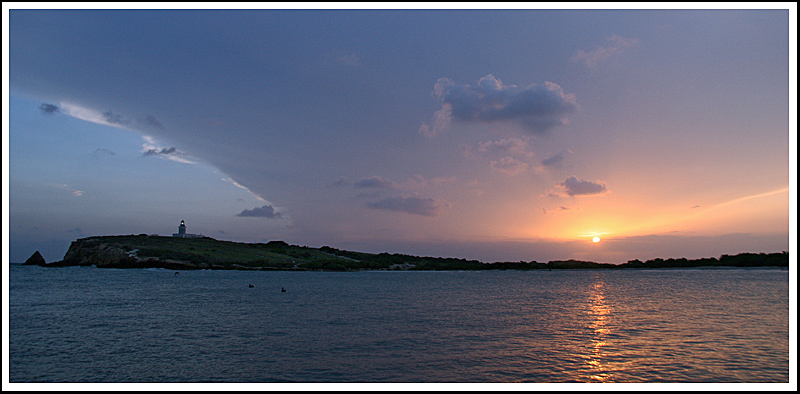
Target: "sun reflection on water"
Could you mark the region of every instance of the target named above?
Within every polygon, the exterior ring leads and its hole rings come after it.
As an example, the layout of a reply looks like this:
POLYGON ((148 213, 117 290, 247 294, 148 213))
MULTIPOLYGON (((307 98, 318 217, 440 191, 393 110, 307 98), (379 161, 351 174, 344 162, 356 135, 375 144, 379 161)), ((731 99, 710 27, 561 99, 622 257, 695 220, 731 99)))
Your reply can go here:
POLYGON ((591 320, 588 327, 592 330, 591 335, 590 353, 587 359, 587 363, 590 367, 589 376, 590 381, 603 382, 608 382, 613 380, 613 373, 610 372, 608 363, 604 362, 608 355, 603 349, 607 344, 606 340, 607 335, 611 333, 612 329, 609 325, 609 320, 612 309, 611 305, 607 303, 605 292, 606 284, 601 280, 597 280, 593 284, 589 293, 588 302, 589 306, 588 310, 591 320))

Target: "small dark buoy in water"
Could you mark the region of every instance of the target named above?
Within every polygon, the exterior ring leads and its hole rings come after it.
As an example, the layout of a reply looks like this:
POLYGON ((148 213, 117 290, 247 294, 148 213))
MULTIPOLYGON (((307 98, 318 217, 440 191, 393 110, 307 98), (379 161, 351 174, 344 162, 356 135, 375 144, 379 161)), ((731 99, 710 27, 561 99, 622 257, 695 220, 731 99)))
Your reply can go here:
POLYGON ((254 286, 255 285, 249 284, 249 288, 253 288, 254 286))
POLYGON ((179 273, 180 272, 175 272, 174 276, 175 275, 178 275, 179 273))
POLYGON ((284 287, 282 287, 281 290, 281 292, 286 292, 286 291, 284 287))

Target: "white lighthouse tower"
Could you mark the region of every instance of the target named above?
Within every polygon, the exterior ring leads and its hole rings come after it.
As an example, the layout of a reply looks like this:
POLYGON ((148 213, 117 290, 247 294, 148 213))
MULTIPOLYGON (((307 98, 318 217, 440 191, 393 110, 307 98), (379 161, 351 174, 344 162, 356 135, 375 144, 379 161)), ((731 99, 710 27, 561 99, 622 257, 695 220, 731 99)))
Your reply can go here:
POLYGON ((184 238, 203 238, 205 237, 201 234, 187 234, 186 231, 186 227, 185 223, 182 219, 178 228, 178 233, 175 233, 171 236, 175 237, 184 238))

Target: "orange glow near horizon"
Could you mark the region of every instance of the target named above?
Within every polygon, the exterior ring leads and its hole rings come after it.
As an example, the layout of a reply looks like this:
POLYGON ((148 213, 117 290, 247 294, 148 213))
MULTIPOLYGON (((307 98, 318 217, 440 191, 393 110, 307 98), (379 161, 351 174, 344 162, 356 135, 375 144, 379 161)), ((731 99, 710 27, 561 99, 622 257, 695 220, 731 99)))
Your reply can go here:
MULTIPOLYGON (((698 204, 671 201, 664 204, 653 204, 646 206, 625 199, 609 196, 603 200, 595 199, 583 203, 580 210, 559 212, 538 218, 524 218, 528 225, 521 222, 516 232, 520 238, 560 241, 591 240, 590 244, 599 244, 613 234, 613 239, 683 232, 708 235, 720 235, 746 225, 749 231, 765 232, 776 231, 775 224, 781 217, 788 217, 788 187, 775 190, 731 199, 720 203, 698 204), (530 222, 536 222, 535 227, 531 227, 530 222)), ((513 232, 509 236, 514 237, 513 232)))

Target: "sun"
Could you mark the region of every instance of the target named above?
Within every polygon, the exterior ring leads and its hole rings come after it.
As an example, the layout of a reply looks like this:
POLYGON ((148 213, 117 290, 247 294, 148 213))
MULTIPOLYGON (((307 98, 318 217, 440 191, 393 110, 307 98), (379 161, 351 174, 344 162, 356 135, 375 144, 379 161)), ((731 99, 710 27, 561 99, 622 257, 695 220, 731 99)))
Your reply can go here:
POLYGON ((595 243, 599 243, 601 239, 599 239, 601 238, 596 236, 592 238, 592 242, 595 243))

